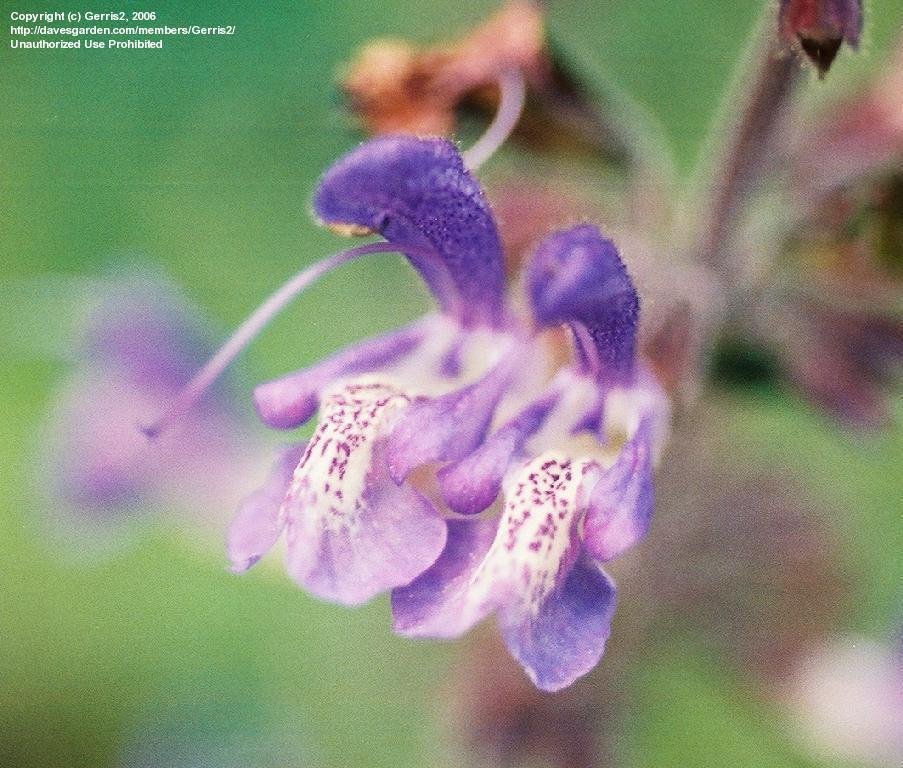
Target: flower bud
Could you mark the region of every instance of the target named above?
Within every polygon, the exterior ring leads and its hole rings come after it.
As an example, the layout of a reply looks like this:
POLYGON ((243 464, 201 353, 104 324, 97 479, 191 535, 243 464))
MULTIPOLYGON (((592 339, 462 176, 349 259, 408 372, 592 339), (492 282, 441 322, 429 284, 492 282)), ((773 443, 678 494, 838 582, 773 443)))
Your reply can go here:
POLYGON ((778 21, 781 35, 787 41, 800 46, 806 55, 818 69, 821 77, 827 72, 833 62, 842 43, 846 43, 855 49, 858 45, 862 24, 862 0, 781 0, 778 21))

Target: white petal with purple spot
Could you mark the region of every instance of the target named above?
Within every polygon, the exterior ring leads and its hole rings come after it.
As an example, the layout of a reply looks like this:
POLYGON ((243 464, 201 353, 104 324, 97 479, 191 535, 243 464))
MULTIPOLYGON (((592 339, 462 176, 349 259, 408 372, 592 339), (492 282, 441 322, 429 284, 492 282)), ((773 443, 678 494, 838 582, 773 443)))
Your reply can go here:
POLYGON ((505 505, 495 540, 481 568, 495 581, 503 581, 512 585, 516 599, 524 611, 536 613, 545 599, 568 572, 578 553, 580 543, 577 535, 581 512, 586 508, 586 488, 591 488, 598 476, 598 467, 595 462, 586 460, 574 461, 562 454, 549 452, 526 463, 508 479, 505 489, 505 505))
POLYGON ((425 498, 408 486, 397 486, 387 475, 381 441, 400 412, 410 403, 410 397, 390 385, 375 381, 351 383, 324 397, 321 420, 293 476, 282 507, 286 519, 287 567, 290 574, 314 595, 343 604, 358 604, 389 588, 408 583, 433 563, 444 547, 447 526, 425 498))

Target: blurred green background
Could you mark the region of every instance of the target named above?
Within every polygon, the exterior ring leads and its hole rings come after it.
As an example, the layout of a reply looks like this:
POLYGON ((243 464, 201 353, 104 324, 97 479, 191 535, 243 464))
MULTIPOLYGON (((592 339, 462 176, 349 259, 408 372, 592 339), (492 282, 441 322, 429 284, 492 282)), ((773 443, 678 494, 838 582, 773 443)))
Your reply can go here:
MULTIPOLYGON (((232 327, 289 273, 345 244, 314 226, 307 210, 318 173, 358 139, 334 86, 336 69, 370 36, 393 35, 428 41, 468 27, 496 5, 492 2, 306 0, 302 2, 157 2, 144 5, 166 23, 236 24, 234 38, 168 39, 163 51, 12 51, 0 32, 0 245, 2 277, 0 403, 0 766, 102 766, 116 764, 129 740, 145 729, 209 743, 282 741, 302 766, 435 766, 456 761, 438 756, 442 707, 436 693, 455 668, 456 645, 405 642, 390 635, 385 599, 354 612, 318 603, 291 585, 273 562, 240 579, 227 573, 218 529, 195 545, 170 521, 154 526, 123 551, 90 568, 65 560, 43 540, 27 482, 37 426, 67 365, 43 352, 71 326, 71 307, 33 286, 44 275, 97 275, 118 262, 143 258, 162 265, 223 330, 232 327)), ((729 0, 564 0, 552 3, 550 27, 557 48, 587 78, 612 82, 641 101, 663 125, 682 172, 688 172, 762 4, 729 0)), ((843 628, 883 635, 899 620, 901 445, 899 430, 873 438, 850 436, 781 391, 719 392, 724 434, 742 462, 792 464, 817 506, 840 512, 846 559, 861 592, 843 628)), ((621 749, 630 764, 638 766, 812 765, 793 745, 776 712, 763 712, 734 670, 698 646, 691 634, 669 639, 630 668, 623 683, 633 702, 621 749)), ((414 317, 428 304, 424 293, 399 258, 383 257, 347 267, 315 287, 249 350, 238 370, 243 394, 256 382, 315 359, 345 342, 414 317)), ((903 19, 903 2, 869 2, 863 52, 842 54, 823 89, 843 89, 884 58, 903 19)), ((81 3, 38 4, 2 0, 4 28, 11 10, 85 10, 81 3)), ((621 611, 630 611, 630 595, 622 595, 621 611)))

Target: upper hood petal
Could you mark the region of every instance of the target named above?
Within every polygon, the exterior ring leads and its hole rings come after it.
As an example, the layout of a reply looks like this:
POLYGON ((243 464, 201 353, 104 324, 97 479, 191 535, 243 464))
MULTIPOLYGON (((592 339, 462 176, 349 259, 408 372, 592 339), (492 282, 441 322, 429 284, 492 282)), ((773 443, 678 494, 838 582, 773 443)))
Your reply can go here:
POLYGON ((379 233, 390 242, 428 247, 437 253, 438 261, 430 261, 418 255, 408 254, 409 259, 422 275, 444 310, 453 314, 466 325, 497 324, 501 318, 504 282, 501 248, 498 232, 482 190, 472 175, 467 171, 455 146, 445 139, 423 139, 406 136, 388 136, 366 142, 333 165, 322 178, 314 199, 314 212, 325 224, 379 233))

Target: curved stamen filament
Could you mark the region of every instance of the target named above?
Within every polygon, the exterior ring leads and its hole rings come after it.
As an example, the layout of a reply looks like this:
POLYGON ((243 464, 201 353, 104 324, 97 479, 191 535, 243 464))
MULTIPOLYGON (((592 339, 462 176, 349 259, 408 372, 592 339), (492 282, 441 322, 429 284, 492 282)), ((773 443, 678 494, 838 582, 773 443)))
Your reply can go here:
POLYGON ((465 165, 470 170, 476 169, 492 155, 509 137, 521 116, 525 101, 526 89, 524 80, 520 71, 512 69, 502 73, 499 79, 500 99, 499 106, 493 121, 482 136, 468 149, 462 153, 465 165))
POLYGON ((183 388, 162 413, 152 424, 139 426, 148 438, 154 438, 187 412, 247 345, 265 328, 268 323, 300 293, 328 272, 335 268, 355 259, 369 254, 398 252, 433 259, 439 258, 432 250, 416 246, 383 242, 377 242, 359 246, 336 253, 304 269, 291 278, 263 302, 238 328, 232 335, 183 388))

